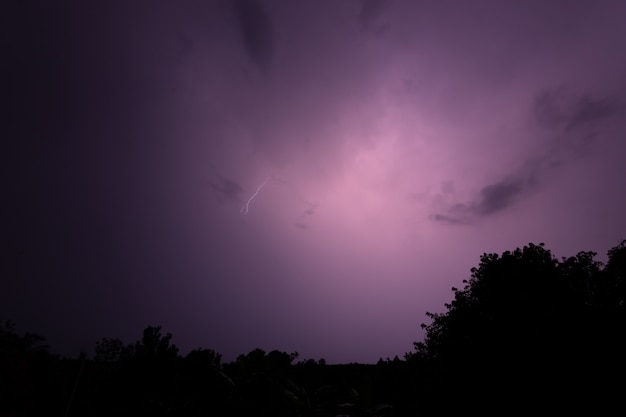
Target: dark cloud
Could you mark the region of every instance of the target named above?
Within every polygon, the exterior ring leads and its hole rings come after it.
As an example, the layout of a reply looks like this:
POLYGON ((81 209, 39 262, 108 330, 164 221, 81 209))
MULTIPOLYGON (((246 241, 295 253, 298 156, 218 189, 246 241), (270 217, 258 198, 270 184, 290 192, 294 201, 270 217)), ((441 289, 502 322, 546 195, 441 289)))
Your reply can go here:
POLYGON ((625 107, 621 101, 614 97, 605 97, 600 99, 596 99, 589 97, 583 97, 578 102, 572 115, 567 125, 566 130, 570 130, 589 123, 608 118, 622 112, 625 107))
POLYGON ((315 214, 315 211, 318 205, 308 201, 305 201, 305 203, 307 207, 304 211, 303 216, 302 214, 303 217, 307 216, 311 216, 315 214))
POLYGON ((386 6, 387 2, 384 0, 363 0, 359 13, 358 18, 361 23, 365 26, 371 24, 377 20, 382 14, 386 6))
POLYGON ((465 218, 452 216, 450 215, 436 214, 431 216, 431 219, 439 222, 451 224, 456 225, 461 225, 471 223, 465 218))
POLYGON ((545 128, 553 128, 561 126, 566 119, 565 108, 567 101, 563 86, 553 89, 545 89, 536 95, 533 104, 533 110, 535 119, 539 125, 545 128))
POLYGON ((390 1, 382 0, 363 0, 361 6, 357 19, 360 25, 366 30, 370 30, 379 35, 383 33, 387 29, 388 25, 380 22, 380 18, 388 6, 390 1))
POLYGON ((296 222, 294 225, 295 227, 303 230, 307 230, 308 228, 308 224, 300 222, 296 222))
POLYGON ((260 69, 265 70, 270 66, 273 55, 274 43, 274 34, 272 22, 265 8, 261 2, 257 0, 238 0, 234 6, 239 21, 243 45, 249 57, 260 69))
POLYGON ((480 192, 481 199, 479 203, 475 208, 477 213, 483 216, 492 214, 503 210, 510 206, 518 195, 522 192, 524 188, 522 182, 516 181, 503 180, 497 183, 484 187, 480 192))
POLYGON ((505 178, 500 181, 486 186, 480 190, 478 201, 467 204, 456 204, 451 207, 448 214, 444 214, 438 213, 431 216, 434 221, 457 225, 462 224, 469 224, 478 217, 485 217, 504 210, 512 206, 519 197, 525 190, 536 178, 532 177, 527 181, 505 178))
POLYGON ((309 220, 315 213, 317 206, 316 204, 306 201, 305 202, 307 207, 302 213, 295 224, 296 227, 305 230, 309 228, 309 220))
POLYGON ((590 147, 597 135, 586 131, 572 132, 583 126, 607 119, 622 112, 625 107, 622 101, 612 96, 594 98, 590 95, 579 95, 563 85, 552 89, 545 89, 536 95, 533 102, 533 109, 536 122, 541 126, 555 131, 555 138, 547 149, 526 161, 516 172, 498 181, 483 187, 474 201, 467 204, 457 204, 451 207, 447 214, 438 214, 431 216, 432 220, 452 224, 462 224, 469 223, 478 218, 488 216, 505 210, 513 206, 523 194, 531 188, 536 187, 547 170, 559 168, 573 159, 590 155, 590 147))
MULTIPOLYGON (((529 189, 539 186, 542 177, 550 170, 557 169, 576 159, 590 155, 592 146, 598 134, 587 129, 579 130, 582 126, 594 124, 619 114, 625 107, 622 101, 612 96, 594 98, 590 95, 579 95, 563 85, 552 89, 545 89, 536 95, 533 102, 533 111, 536 122, 541 126, 554 131, 554 136, 547 148, 526 159, 520 168, 498 181, 483 187, 474 200, 466 204, 456 204, 450 207, 447 213, 439 213, 431 216, 431 220, 451 224, 463 224, 470 223, 481 217, 486 217, 512 207, 529 189)), ((446 194, 451 195, 451 185, 442 191, 446 194)))
POLYGON ((553 129, 563 129, 566 131, 570 131, 579 127, 599 120, 606 119, 623 111, 626 107, 622 101, 615 97, 611 96, 600 98, 595 98, 589 95, 582 96, 575 94, 569 89, 563 86, 551 89, 545 89, 536 95, 533 104, 533 109, 535 118, 538 124, 543 127, 553 129))
POLYGON ((220 202, 225 200, 229 201, 240 202, 239 194, 244 190, 239 183, 229 178, 220 175, 216 173, 213 178, 211 182, 211 186, 217 197, 220 202))

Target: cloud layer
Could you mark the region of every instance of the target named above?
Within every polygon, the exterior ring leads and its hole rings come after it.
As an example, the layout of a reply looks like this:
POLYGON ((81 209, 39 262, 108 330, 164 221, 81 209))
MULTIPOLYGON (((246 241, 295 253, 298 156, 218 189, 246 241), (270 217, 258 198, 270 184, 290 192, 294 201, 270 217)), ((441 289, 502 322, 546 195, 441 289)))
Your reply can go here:
POLYGON ((143 325, 162 324, 183 348, 208 347, 224 353, 226 360, 257 347, 299 352, 306 357, 325 357, 329 362, 372 361, 410 351, 426 311, 440 311, 483 252, 508 250, 529 242, 545 242, 559 257, 590 249, 603 253, 624 238, 626 198, 622 190, 626 62, 623 52, 625 6, 611 1, 502 2, 324 1, 307 2, 244 0, 229 2, 187 0, 178 2, 37 5, 31 8, 14 2, 5 6, 0 20, 10 39, 1 81, 9 109, 6 137, 14 138, 2 158, 8 205, 3 206, 3 249, 6 274, 15 278, 2 299, 2 313, 51 338, 52 344, 69 350, 103 336, 136 337, 143 325), (268 178, 243 216, 240 208, 268 178))

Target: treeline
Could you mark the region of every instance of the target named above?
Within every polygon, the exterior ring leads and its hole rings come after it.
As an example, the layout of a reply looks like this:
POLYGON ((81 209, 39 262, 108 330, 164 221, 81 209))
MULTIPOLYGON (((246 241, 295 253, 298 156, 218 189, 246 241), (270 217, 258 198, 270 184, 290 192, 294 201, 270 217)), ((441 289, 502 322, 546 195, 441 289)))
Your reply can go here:
POLYGON ((42 338, 32 334, 18 335, 12 322, 4 322, 0 331, 1 364, 3 379, 0 415, 56 415, 73 416, 128 415, 173 416, 321 416, 350 415, 389 416, 394 411, 390 401, 401 387, 396 381, 401 359, 381 361, 376 365, 353 364, 327 365, 324 360, 298 360, 299 354, 256 349, 228 363, 222 363, 220 354, 210 349, 196 349, 181 357, 170 333, 163 335, 160 326, 149 326, 144 329, 142 338, 134 344, 124 344, 121 340, 104 338, 97 342, 94 357, 90 360, 84 355, 77 359, 63 358, 50 353, 42 338))
POLYGON ((42 337, 28 333, 19 335, 11 322, 2 322, 0 329, 0 415, 74 415, 229 416, 373 416, 434 415, 475 412, 506 414, 525 412, 590 412, 596 415, 623 410, 626 380, 626 240, 610 250, 606 266, 595 260, 596 252, 584 252, 558 260, 542 245, 531 245, 501 254, 484 254, 462 289, 453 288, 454 297, 443 314, 427 313, 430 323, 422 325, 426 335, 405 358, 381 360, 375 365, 355 364, 327 365, 324 360, 300 360, 297 353, 255 350, 224 364, 220 354, 210 349, 195 349, 183 357, 172 342, 172 334, 162 334, 160 326, 148 326, 139 341, 128 345, 118 339, 102 339, 96 343, 94 358, 66 359, 51 354, 42 337))

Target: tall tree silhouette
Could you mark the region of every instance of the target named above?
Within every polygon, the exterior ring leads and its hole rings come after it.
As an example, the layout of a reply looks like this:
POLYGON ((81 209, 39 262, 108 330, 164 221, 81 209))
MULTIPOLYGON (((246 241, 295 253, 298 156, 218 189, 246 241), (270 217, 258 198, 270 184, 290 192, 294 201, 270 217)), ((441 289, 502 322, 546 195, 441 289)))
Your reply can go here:
POLYGON ((289 354, 275 350, 266 354, 264 350, 256 348, 246 355, 239 355, 236 361, 227 367, 227 371, 232 376, 237 388, 233 407, 234 415, 287 416, 306 415, 309 411, 310 406, 308 396, 305 390, 293 381, 290 377, 290 372, 292 368, 292 363, 298 356, 297 352, 289 354))
POLYGON ((49 348, 44 337, 34 333, 26 332, 22 334, 18 333, 14 322, 10 320, 0 320, 0 415, 36 415, 49 413, 60 413, 63 406, 62 389, 54 379, 53 364, 60 359, 49 352, 49 348))
POLYGON ((626 330, 624 316, 624 262, 626 245, 624 241, 609 252, 609 261, 606 268, 594 258, 595 252, 580 252, 575 256, 558 261, 542 244, 532 244, 501 254, 482 254, 478 268, 471 269, 471 279, 463 281, 464 289, 453 288, 454 299, 446 305, 446 313, 426 313, 432 323, 421 325, 425 332, 424 342, 415 342, 416 353, 407 355, 409 359, 426 361, 432 369, 435 383, 450 394, 459 396, 470 404, 492 405, 495 397, 517 403, 533 404, 538 402, 556 404, 594 403, 601 395, 604 403, 617 399, 610 394, 614 386, 611 375, 624 369, 623 349, 626 330))

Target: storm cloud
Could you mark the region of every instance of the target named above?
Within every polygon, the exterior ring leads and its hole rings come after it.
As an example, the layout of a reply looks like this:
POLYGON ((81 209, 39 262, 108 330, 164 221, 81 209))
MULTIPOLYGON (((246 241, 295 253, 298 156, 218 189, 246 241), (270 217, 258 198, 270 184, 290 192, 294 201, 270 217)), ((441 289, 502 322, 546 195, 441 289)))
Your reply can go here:
POLYGON ((615 116, 623 112, 626 107, 621 99, 611 96, 598 99, 590 97, 582 97, 575 106, 574 111, 566 126, 566 130, 570 130, 615 116))
POLYGON ((443 214, 439 213, 432 216, 433 220, 446 223, 462 225, 471 223, 481 217, 487 217, 506 210, 510 208, 521 198, 527 190, 529 185, 528 181, 506 178, 491 184, 484 186, 480 191, 476 200, 469 203, 457 203, 451 207, 448 214, 443 214))
POLYGON ((217 197, 220 201, 227 200, 234 202, 241 202, 240 194, 242 193, 243 189, 239 183, 229 178, 220 175, 216 173, 213 178, 211 182, 211 186, 217 197))
POLYGON ((557 128, 569 132, 595 122, 599 122, 622 113, 626 107, 623 99, 615 96, 598 97, 590 94, 583 95, 574 93, 571 88, 561 86, 553 89, 546 89, 537 94, 534 100, 534 112, 539 125, 553 129, 557 128))
POLYGON ((383 21, 382 17, 385 11, 392 3, 388 0, 361 0, 361 7, 358 14, 358 23, 366 30, 371 31, 380 36, 384 31, 388 29, 388 24, 383 21))
POLYGON ((510 206, 521 193, 524 189, 522 182, 519 181, 503 180, 501 181, 487 186, 482 189, 480 193, 481 198, 475 209, 480 215, 484 216, 492 214, 503 210, 510 206))
POLYGON ((244 48, 251 61, 257 65, 261 70, 267 70, 271 63, 274 52, 274 32, 272 22, 268 12, 261 0, 236 0, 233 5, 235 9, 238 20, 241 37, 244 48))
POLYGON ((372 362, 411 350, 427 311, 440 312, 451 297, 449 288, 468 276, 483 252, 499 252, 532 242, 545 242, 557 256, 591 249, 601 254, 624 239, 626 231, 625 152, 626 54, 625 1, 542 1, 278 0, 107 2, 7 2, 0 16, 7 52, 0 67, 0 82, 9 105, 3 132, 1 228, 2 274, 12 281, 0 295, 0 316, 14 319, 22 328, 48 336, 50 344, 71 355, 102 337, 118 337, 131 341, 147 324, 158 324, 173 335, 182 352, 201 346, 223 353, 225 362, 255 348, 300 352, 302 358, 324 358, 329 362, 372 362), (241 207, 269 177, 245 213, 241 207))

